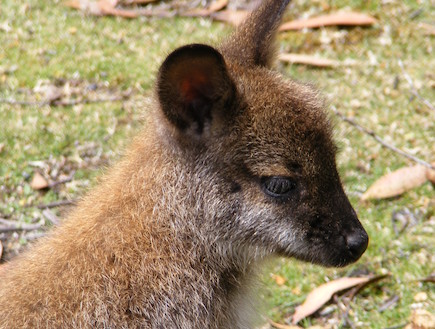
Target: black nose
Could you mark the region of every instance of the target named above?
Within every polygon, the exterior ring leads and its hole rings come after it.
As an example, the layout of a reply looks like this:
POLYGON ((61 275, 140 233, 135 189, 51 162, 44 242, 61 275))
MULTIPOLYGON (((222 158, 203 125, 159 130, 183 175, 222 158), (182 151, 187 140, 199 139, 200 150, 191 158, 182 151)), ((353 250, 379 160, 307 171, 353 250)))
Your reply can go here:
POLYGON ((363 254, 367 247, 369 238, 366 232, 362 230, 358 230, 358 231, 353 232, 347 236, 346 235, 346 240, 347 246, 353 257, 354 256, 356 260, 357 259, 363 254))

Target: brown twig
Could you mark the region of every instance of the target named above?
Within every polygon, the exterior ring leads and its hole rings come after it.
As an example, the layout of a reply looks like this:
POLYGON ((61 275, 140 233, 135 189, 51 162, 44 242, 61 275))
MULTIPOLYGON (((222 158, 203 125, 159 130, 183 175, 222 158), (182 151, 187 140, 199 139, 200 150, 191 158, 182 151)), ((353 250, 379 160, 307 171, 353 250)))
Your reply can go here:
POLYGON ((61 200, 59 201, 55 201, 50 203, 42 204, 37 205, 37 208, 40 209, 46 209, 53 208, 61 206, 75 204, 76 202, 76 200, 61 200))
POLYGON ((416 87, 415 86, 412 79, 408 73, 406 71, 403 64, 402 60, 399 59, 398 61, 399 67, 400 67, 405 78, 410 86, 411 90, 411 93, 415 96, 430 109, 434 111, 435 111, 435 107, 426 99, 419 94, 416 87))
POLYGON ((343 326, 346 327, 351 327, 352 329, 356 329, 355 325, 353 323, 349 318, 350 304, 349 306, 350 299, 345 298, 341 298, 334 294, 333 299, 336 304, 338 308, 338 310, 343 321, 343 326))
POLYGON ((36 230, 41 228, 45 225, 45 221, 43 219, 39 222, 34 224, 28 224, 15 221, 4 220, 0 219, 0 223, 4 224, 5 225, 0 225, 0 233, 12 232, 21 231, 31 231, 36 230))
POLYGON ((115 96, 106 98, 94 99, 74 99, 66 101, 64 100, 60 100, 53 102, 54 105, 59 106, 71 106, 79 104, 87 104, 96 103, 109 102, 113 102, 125 100, 128 96, 123 95, 121 96, 115 96))
POLYGON ((56 181, 53 182, 48 185, 49 188, 52 188, 58 185, 62 184, 67 183, 73 180, 75 173, 75 171, 73 171, 69 176, 64 179, 56 181))
POLYGON ((385 328, 386 329, 399 329, 404 327, 407 326, 408 323, 403 323, 401 324, 385 328))
POLYGON ((344 115, 340 112, 333 106, 332 107, 333 112, 344 121, 350 124, 360 131, 372 137, 384 147, 389 149, 396 153, 397 153, 407 158, 428 168, 435 170, 435 166, 431 165, 431 164, 412 155, 402 150, 401 150, 394 146, 389 144, 379 137, 375 132, 364 127, 355 122, 354 120, 344 115))
POLYGON ((430 282, 435 283, 435 272, 431 273, 428 277, 421 279, 415 281, 424 282, 430 282))
POLYGON ((42 237, 46 236, 47 233, 45 232, 30 232, 32 233, 27 233, 25 236, 25 240, 30 241, 38 239, 42 237))
POLYGON ((0 103, 8 104, 13 105, 21 105, 36 106, 40 106, 49 105, 50 103, 51 102, 44 101, 40 102, 34 101, 20 100, 10 99, 6 99, 2 98, 1 100, 0 98, 0 103))
POLYGON ((378 308, 378 312, 383 312, 388 309, 395 305, 399 300, 401 298, 397 295, 393 295, 393 296, 389 298, 379 307, 378 308))
POLYGON ((134 11, 139 15, 137 16, 152 17, 165 18, 169 18, 173 17, 177 15, 177 12, 175 11, 158 10, 154 9, 153 10, 147 9, 139 9, 134 11))
POLYGON ((271 327, 278 329, 284 329, 289 328, 289 325, 283 324, 278 323, 273 321, 269 319, 267 320, 271 327))
POLYGON ((44 217, 45 218, 54 225, 59 225, 60 222, 58 217, 49 209, 44 209, 42 212, 42 213, 44 217))
POLYGON ((53 100, 39 101, 16 100, 14 99, 5 99, 1 98, 0 103, 3 103, 13 105, 39 106, 38 107, 47 105, 60 106, 71 106, 79 104, 88 104, 95 103, 112 102, 121 101, 127 98, 129 96, 116 96, 112 97, 95 99, 81 99, 63 100, 59 100, 51 101, 53 100))

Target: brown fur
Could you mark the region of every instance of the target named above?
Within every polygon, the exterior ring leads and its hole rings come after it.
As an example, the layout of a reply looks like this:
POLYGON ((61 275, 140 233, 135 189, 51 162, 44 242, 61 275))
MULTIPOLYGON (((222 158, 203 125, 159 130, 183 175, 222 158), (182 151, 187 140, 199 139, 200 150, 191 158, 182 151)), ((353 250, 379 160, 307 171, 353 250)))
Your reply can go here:
POLYGON ((332 141, 330 125, 324 112, 322 100, 310 86, 287 80, 269 69, 273 58, 273 36, 287 2, 270 0, 264 3, 239 30, 218 50, 197 44, 181 48, 170 55, 160 69, 154 103, 145 129, 137 137, 124 158, 107 173, 96 188, 88 193, 65 222, 31 250, 9 264, 0 277, 0 328, 250 328, 248 300, 250 283, 260 262, 274 255, 283 255, 329 266, 343 266, 358 259, 367 246, 367 237, 342 189, 335 165, 335 147, 332 141), (284 197, 271 196, 266 187, 269 177, 283 177, 294 185, 284 197))

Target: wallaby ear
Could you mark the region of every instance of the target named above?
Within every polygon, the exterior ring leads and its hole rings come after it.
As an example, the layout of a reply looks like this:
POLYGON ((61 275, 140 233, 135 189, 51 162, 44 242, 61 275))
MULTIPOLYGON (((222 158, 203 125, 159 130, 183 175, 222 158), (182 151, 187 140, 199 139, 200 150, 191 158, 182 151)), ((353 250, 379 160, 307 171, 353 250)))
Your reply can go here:
POLYGON ((202 134, 206 126, 211 126, 212 120, 226 118, 231 108, 230 104, 235 94, 235 87, 228 73, 225 62, 221 54, 215 49, 209 46, 200 44, 193 44, 178 48, 168 56, 160 68, 157 83, 157 92, 161 107, 168 120, 181 131, 192 130, 198 135, 202 134))
POLYGON ((275 37, 283 15, 290 0, 264 0, 237 29, 220 47, 225 57, 237 62, 242 65, 247 66, 259 66, 270 67, 274 61, 276 52, 275 37))

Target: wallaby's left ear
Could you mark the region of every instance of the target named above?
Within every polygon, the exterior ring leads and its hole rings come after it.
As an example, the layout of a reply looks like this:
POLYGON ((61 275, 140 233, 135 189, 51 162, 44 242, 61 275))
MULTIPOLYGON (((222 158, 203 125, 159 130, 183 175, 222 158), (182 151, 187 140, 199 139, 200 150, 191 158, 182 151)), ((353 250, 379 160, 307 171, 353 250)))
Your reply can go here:
POLYGON ((177 49, 168 56, 160 68, 157 83, 157 93, 162 110, 170 122, 183 132, 193 130, 196 134, 201 135, 206 127, 211 125, 213 120, 221 120, 227 117, 232 108, 231 103, 235 96, 235 87, 228 73, 225 62, 221 54, 210 46, 198 44, 192 44, 177 49))
POLYGON ((251 14, 223 44, 220 48, 225 56, 225 57, 242 65, 249 67, 257 66, 270 67, 274 61, 276 52, 275 37, 283 15, 290 0, 278 0, 274 1, 260 1, 260 7, 254 10, 251 14))

